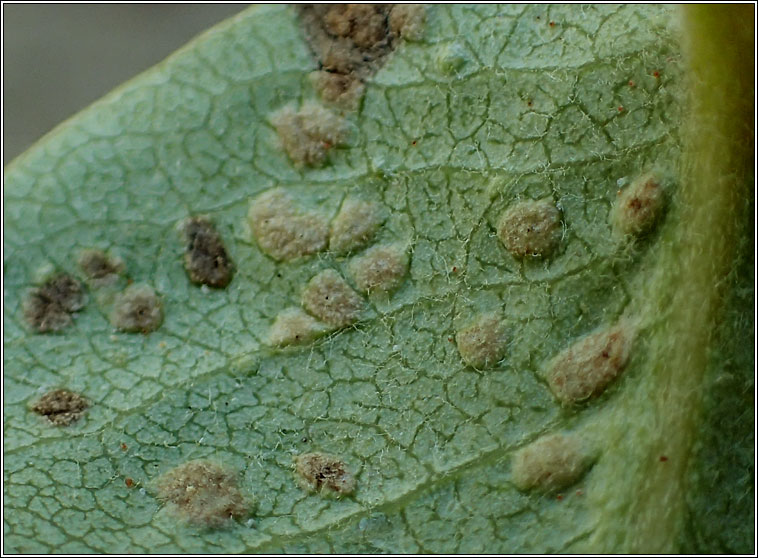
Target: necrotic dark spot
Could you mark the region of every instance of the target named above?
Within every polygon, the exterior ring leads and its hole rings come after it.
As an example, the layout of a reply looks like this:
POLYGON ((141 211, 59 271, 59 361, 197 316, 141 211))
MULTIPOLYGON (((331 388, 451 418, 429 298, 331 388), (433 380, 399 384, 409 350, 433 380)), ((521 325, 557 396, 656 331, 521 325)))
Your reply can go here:
POLYGON ((72 323, 71 313, 79 310, 84 306, 85 298, 81 283, 66 273, 59 273, 47 280, 42 286, 32 289, 28 294, 23 303, 23 313, 26 320, 33 328, 39 332, 59 331, 72 323))
POLYGON ((45 394, 31 407, 33 411, 40 415, 44 416, 52 423, 57 426, 67 426, 82 416, 82 415, 89 405, 86 399, 76 393, 63 389, 56 389, 45 394))
POLYGON ((298 455, 295 459, 295 469, 300 481, 301 486, 305 489, 314 492, 318 492, 324 495, 332 495, 339 496, 354 492, 356 487, 356 479, 348 469, 343 460, 337 457, 317 452, 298 455))
POLYGON ((191 281, 197 284, 202 284, 216 288, 225 288, 231 280, 233 275, 233 265, 220 236, 211 222, 201 217, 193 217, 186 222, 184 230, 187 243, 185 255, 185 268, 191 281))
POLYGON ((90 249, 82 252, 79 258, 79 264, 86 277, 98 286, 107 283, 111 282, 117 278, 119 273, 124 269, 123 261, 117 258, 111 258, 102 251, 90 249))
POLYGON ((383 65, 388 56, 396 47, 400 39, 417 40, 421 37, 425 16, 425 7, 417 5, 362 4, 310 4, 297 7, 305 37, 322 71, 313 75, 314 85, 324 100, 348 109, 356 109, 364 92, 364 82, 383 65))
POLYGON ((391 6, 366 4, 358 5, 340 4, 342 5, 304 5, 299 8, 301 18, 309 44, 324 69, 329 71, 347 75, 354 74, 358 77, 364 77, 371 73, 380 65, 382 59, 392 50, 394 37, 390 32, 387 19, 391 6))

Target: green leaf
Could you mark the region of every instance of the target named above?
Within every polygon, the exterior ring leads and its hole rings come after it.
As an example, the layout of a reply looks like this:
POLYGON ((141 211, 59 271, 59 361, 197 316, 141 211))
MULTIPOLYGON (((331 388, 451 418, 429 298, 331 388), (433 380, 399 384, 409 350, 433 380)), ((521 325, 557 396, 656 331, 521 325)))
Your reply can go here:
POLYGON ((347 96, 328 103, 332 75, 311 75, 325 59, 324 42, 347 20, 333 19, 330 34, 311 25, 319 13, 282 6, 255 7, 213 29, 163 62, 57 128, 6 169, 4 261, 4 523, 6 552, 393 552, 528 553, 565 552, 751 552, 754 538, 753 357, 752 177, 745 133, 737 110, 752 109, 752 82, 741 76, 730 96, 716 98, 720 83, 740 75, 741 53, 722 41, 731 19, 685 20, 683 31, 712 39, 726 62, 680 47, 676 12, 669 6, 426 5, 423 27, 413 11, 375 18, 355 13, 348 32, 381 33, 369 50, 354 51, 357 35, 328 44, 349 67, 347 96), (59 388, 81 395, 60 398, 63 414, 42 395, 59 388), (221 276, 205 280, 208 261, 221 276), (370 51, 371 64, 351 55, 370 51))

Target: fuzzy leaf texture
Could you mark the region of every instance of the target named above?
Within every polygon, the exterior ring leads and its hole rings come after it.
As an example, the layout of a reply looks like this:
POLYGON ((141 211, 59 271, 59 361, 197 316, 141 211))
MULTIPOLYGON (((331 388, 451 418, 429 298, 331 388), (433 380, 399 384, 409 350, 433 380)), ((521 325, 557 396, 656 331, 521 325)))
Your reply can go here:
POLYGON ((422 553, 675 552, 752 553, 754 549, 752 166, 752 67, 742 76, 740 40, 753 35, 738 20, 752 21, 752 8, 694 7, 682 18, 672 6, 431 5, 416 13, 324 17, 321 47, 311 25, 318 15, 286 6, 257 6, 215 28, 57 128, 6 168, 4 192, 4 552, 260 553, 265 552, 422 553), (355 48, 374 48, 375 61, 354 61, 355 48), (324 37, 354 49, 322 49, 324 37))

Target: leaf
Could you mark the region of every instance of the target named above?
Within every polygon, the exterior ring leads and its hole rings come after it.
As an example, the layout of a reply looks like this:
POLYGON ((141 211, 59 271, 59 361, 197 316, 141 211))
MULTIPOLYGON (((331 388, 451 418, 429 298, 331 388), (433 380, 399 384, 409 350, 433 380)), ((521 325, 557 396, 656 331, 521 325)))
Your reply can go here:
MULTIPOLYGON (((371 51, 373 62, 338 75, 317 74, 318 34, 293 7, 256 7, 216 27, 171 57, 59 127, 5 170, 4 444, 5 552, 358 552, 751 552, 753 537, 753 401, 750 242, 751 176, 732 172, 711 198, 721 217, 709 219, 706 177, 721 179, 723 164, 692 174, 693 153, 720 159, 686 143, 687 75, 669 6, 426 6, 424 27, 389 17, 399 36, 371 51), (651 170, 666 212, 654 211, 650 233, 639 238, 614 235, 609 215, 618 197, 651 170), (90 404, 78 420, 63 427, 32 410, 43 394, 57 388, 80 394, 90 404), (553 394, 556 367, 605 378, 566 400, 553 394), (31 296, 68 316, 59 331, 35 332, 25 301, 31 296), (62 273, 86 284, 86 305, 77 312, 56 301, 62 273), (558 222, 561 236, 510 251, 505 246, 558 222), (222 257, 222 244, 224 279, 203 286, 202 264, 222 257), (296 479, 296 463, 329 463, 330 475, 296 479), (323 100, 338 85, 350 94, 340 109, 323 100), (530 210, 526 200, 552 200, 555 209, 530 210), (340 252, 328 249, 325 236, 339 229, 340 252), (145 317, 150 319, 121 332, 124 316, 145 317), (197 489, 211 504, 175 495, 197 489), (215 509, 233 518, 204 520, 215 509), (582 366, 564 365, 568 354, 582 366)), ((733 137, 720 127, 728 155, 733 137)))

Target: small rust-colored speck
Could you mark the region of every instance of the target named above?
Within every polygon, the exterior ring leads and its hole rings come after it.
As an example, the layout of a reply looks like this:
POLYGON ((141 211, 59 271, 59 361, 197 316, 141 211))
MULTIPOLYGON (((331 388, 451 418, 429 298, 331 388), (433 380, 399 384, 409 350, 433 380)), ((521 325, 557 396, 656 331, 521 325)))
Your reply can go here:
POLYGON ((659 78, 660 78, 660 72, 657 70, 656 69, 653 73, 653 75, 656 79, 659 78))
POLYGON ((132 478, 127 477, 125 480, 125 484, 128 488, 132 488, 134 485, 135 484, 132 478))
POLYGON ((583 495, 583 491, 581 490, 577 490, 576 493, 577 496, 581 496, 583 495))
POLYGON ((127 451, 128 447, 125 443, 121 443, 120 448, 123 451, 127 451))
POLYGON ((622 112, 624 111, 624 107, 622 106, 618 106, 618 112, 622 112))
POLYGON ((629 87, 635 87, 635 82, 631 80, 628 83, 629 87))
POLYGON ((550 21, 549 24, 550 27, 555 27, 555 25, 556 25, 554 21, 550 21))
POLYGON ((448 341, 451 342, 453 342, 453 338, 452 337, 448 337, 448 341))
POLYGON ((527 106, 531 107, 533 106, 533 102, 531 99, 527 101, 527 106))
POLYGON ((458 270, 456 266, 453 266, 452 271, 454 273, 458 271, 456 270, 458 270))
POLYGON ((556 498, 558 501, 562 501, 563 500, 563 496, 562 494, 558 494, 556 497, 556 498))
POLYGON ((661 455, 659 459, 660 462, 664 462, 668 461, 668 458, 669 457, 661 455))
POLYGON ((414 146, 417 144, 417 140, 413 140, 412 143, 413 147, 414 146))

